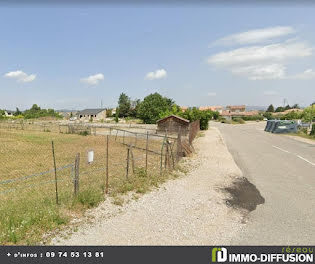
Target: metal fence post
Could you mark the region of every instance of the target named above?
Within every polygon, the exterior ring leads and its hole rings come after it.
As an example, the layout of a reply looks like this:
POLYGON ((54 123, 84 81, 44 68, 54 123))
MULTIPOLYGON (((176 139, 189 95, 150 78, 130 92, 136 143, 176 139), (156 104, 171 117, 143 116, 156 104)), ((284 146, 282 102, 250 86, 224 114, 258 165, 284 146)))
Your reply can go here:
POLYGON ((79 192, 79 174, 80 158, 80 153, 77 153, 75 160, 75 170, 74 187, 74 192, 75 198, 79 192))
POLYGON ((109 188, 108 184, 109 185, 108 181, 109 181, 109 156, 108 158, 109 152, 109 137, 107 134, 106 150, 106 178, 105 189, 105 193, 108 194, 108 186, 109 188))
POLYGON ((57 206, 59 204, 58 195, 58 189, 57 178, 57 174, 56 161, 55 156, 54 141, 52 141, 52 147, 53 163, 54 167, 55 181, 55 190, 56 198, 56 202, 57 206))

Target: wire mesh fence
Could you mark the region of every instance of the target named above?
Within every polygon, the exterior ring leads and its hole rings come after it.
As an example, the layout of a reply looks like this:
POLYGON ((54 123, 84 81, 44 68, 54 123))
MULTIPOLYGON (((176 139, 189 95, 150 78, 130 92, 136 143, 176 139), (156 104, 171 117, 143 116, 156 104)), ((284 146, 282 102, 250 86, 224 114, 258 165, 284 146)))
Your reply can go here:
POLYGON ((177 163, 183 155, 182 145, 183 141, 181 135, 158 135, 149 130, 142 132, 137 132, 115 128, 96 128, 93 133, 60 133, 59 128, 54 131, 45 132, 36 130, 16 129, 2 127, 0 133, 0 244, 9 241, 16 241, 19 237, 26 237, 29 232, 41 232, 33 227, 35 223, 42 225, 46 223, 51 229, 61 221, 58 211, 62 208, 71 209, 78 201, 84 205, 92 205, 98 202, 97 198, 106 195, 115 195, 133 190, 141 193, 150 185, 155 185, 168 172, 174 169, 177 163))

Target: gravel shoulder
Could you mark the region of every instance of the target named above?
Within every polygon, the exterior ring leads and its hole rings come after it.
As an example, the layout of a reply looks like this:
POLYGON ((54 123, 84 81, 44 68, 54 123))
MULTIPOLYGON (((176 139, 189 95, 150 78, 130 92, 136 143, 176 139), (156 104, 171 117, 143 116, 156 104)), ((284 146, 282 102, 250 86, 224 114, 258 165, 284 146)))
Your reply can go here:
POLYGON ((244 213, 240 210, 235 210, 226 206, 226 201, 228 194, 220 190, 232 184, 235 179, 241 177, 242 173, 235 163, 225 144, 220 132, 215 128, 210 128, 203 136, 196 139, 194 144, 196 152, 192 157, 183 159, 182 166, 188 169, 188 172, 175 179, 167 181, 158 188, 135 199, 132 193, 125 197, 128 201, 122 206, 114 205, 109 198, 98 207, 87 211, 85 218, 76 228, 75 232, 68 234, 64 232, 51 240, 51 245, 194 245, 229 244, 230 240, 244 227, 244 213))

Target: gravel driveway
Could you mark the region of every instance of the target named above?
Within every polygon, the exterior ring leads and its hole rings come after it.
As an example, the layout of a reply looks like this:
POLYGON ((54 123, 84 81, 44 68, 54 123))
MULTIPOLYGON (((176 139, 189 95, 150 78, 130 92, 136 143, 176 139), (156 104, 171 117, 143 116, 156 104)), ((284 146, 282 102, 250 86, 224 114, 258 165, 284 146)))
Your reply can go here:
POLYGON ((130 198, 128 202, 122 206, 113 205, 108 199, 98 207, 87 212, 87 217, 94 216, 91 221, 82 221, 77 230, 65 238, 66 233, 52 239, 51 244, 58 245, 195 245, 228 244, 232 237, 236 235, 244 225, 244 218, 240 210, 234 210, 226 206, 225 201, 227 194, 219 190, 222 186, 229 186, 235 178, 241 176, 241 172, 234 162, 217 128, 210 128, 203 136, 196 139, 194 143, 196 153, 193 157, 184 159, 183 166, 189 169, 188 173, 182 175, 178 178, 166 182, 157 189, 143 195, 137 200, 130 198))

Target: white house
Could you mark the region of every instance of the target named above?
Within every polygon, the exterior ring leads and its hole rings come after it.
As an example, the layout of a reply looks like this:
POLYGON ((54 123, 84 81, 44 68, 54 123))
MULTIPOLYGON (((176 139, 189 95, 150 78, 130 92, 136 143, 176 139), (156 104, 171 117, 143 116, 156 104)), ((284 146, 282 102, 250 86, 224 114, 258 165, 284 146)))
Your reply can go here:
POLYGON ((15 111, 8 110, 4 110, 4 113, 6 117, 10 117, 14 116, 15 111))
POLYGON ((83 110, 78 112, 77 115, 78 119, 81 120, 89 120, 93 119, 94 120, 98 120, 105 119, 106 117, 106 109, 85 109, 83 110))

